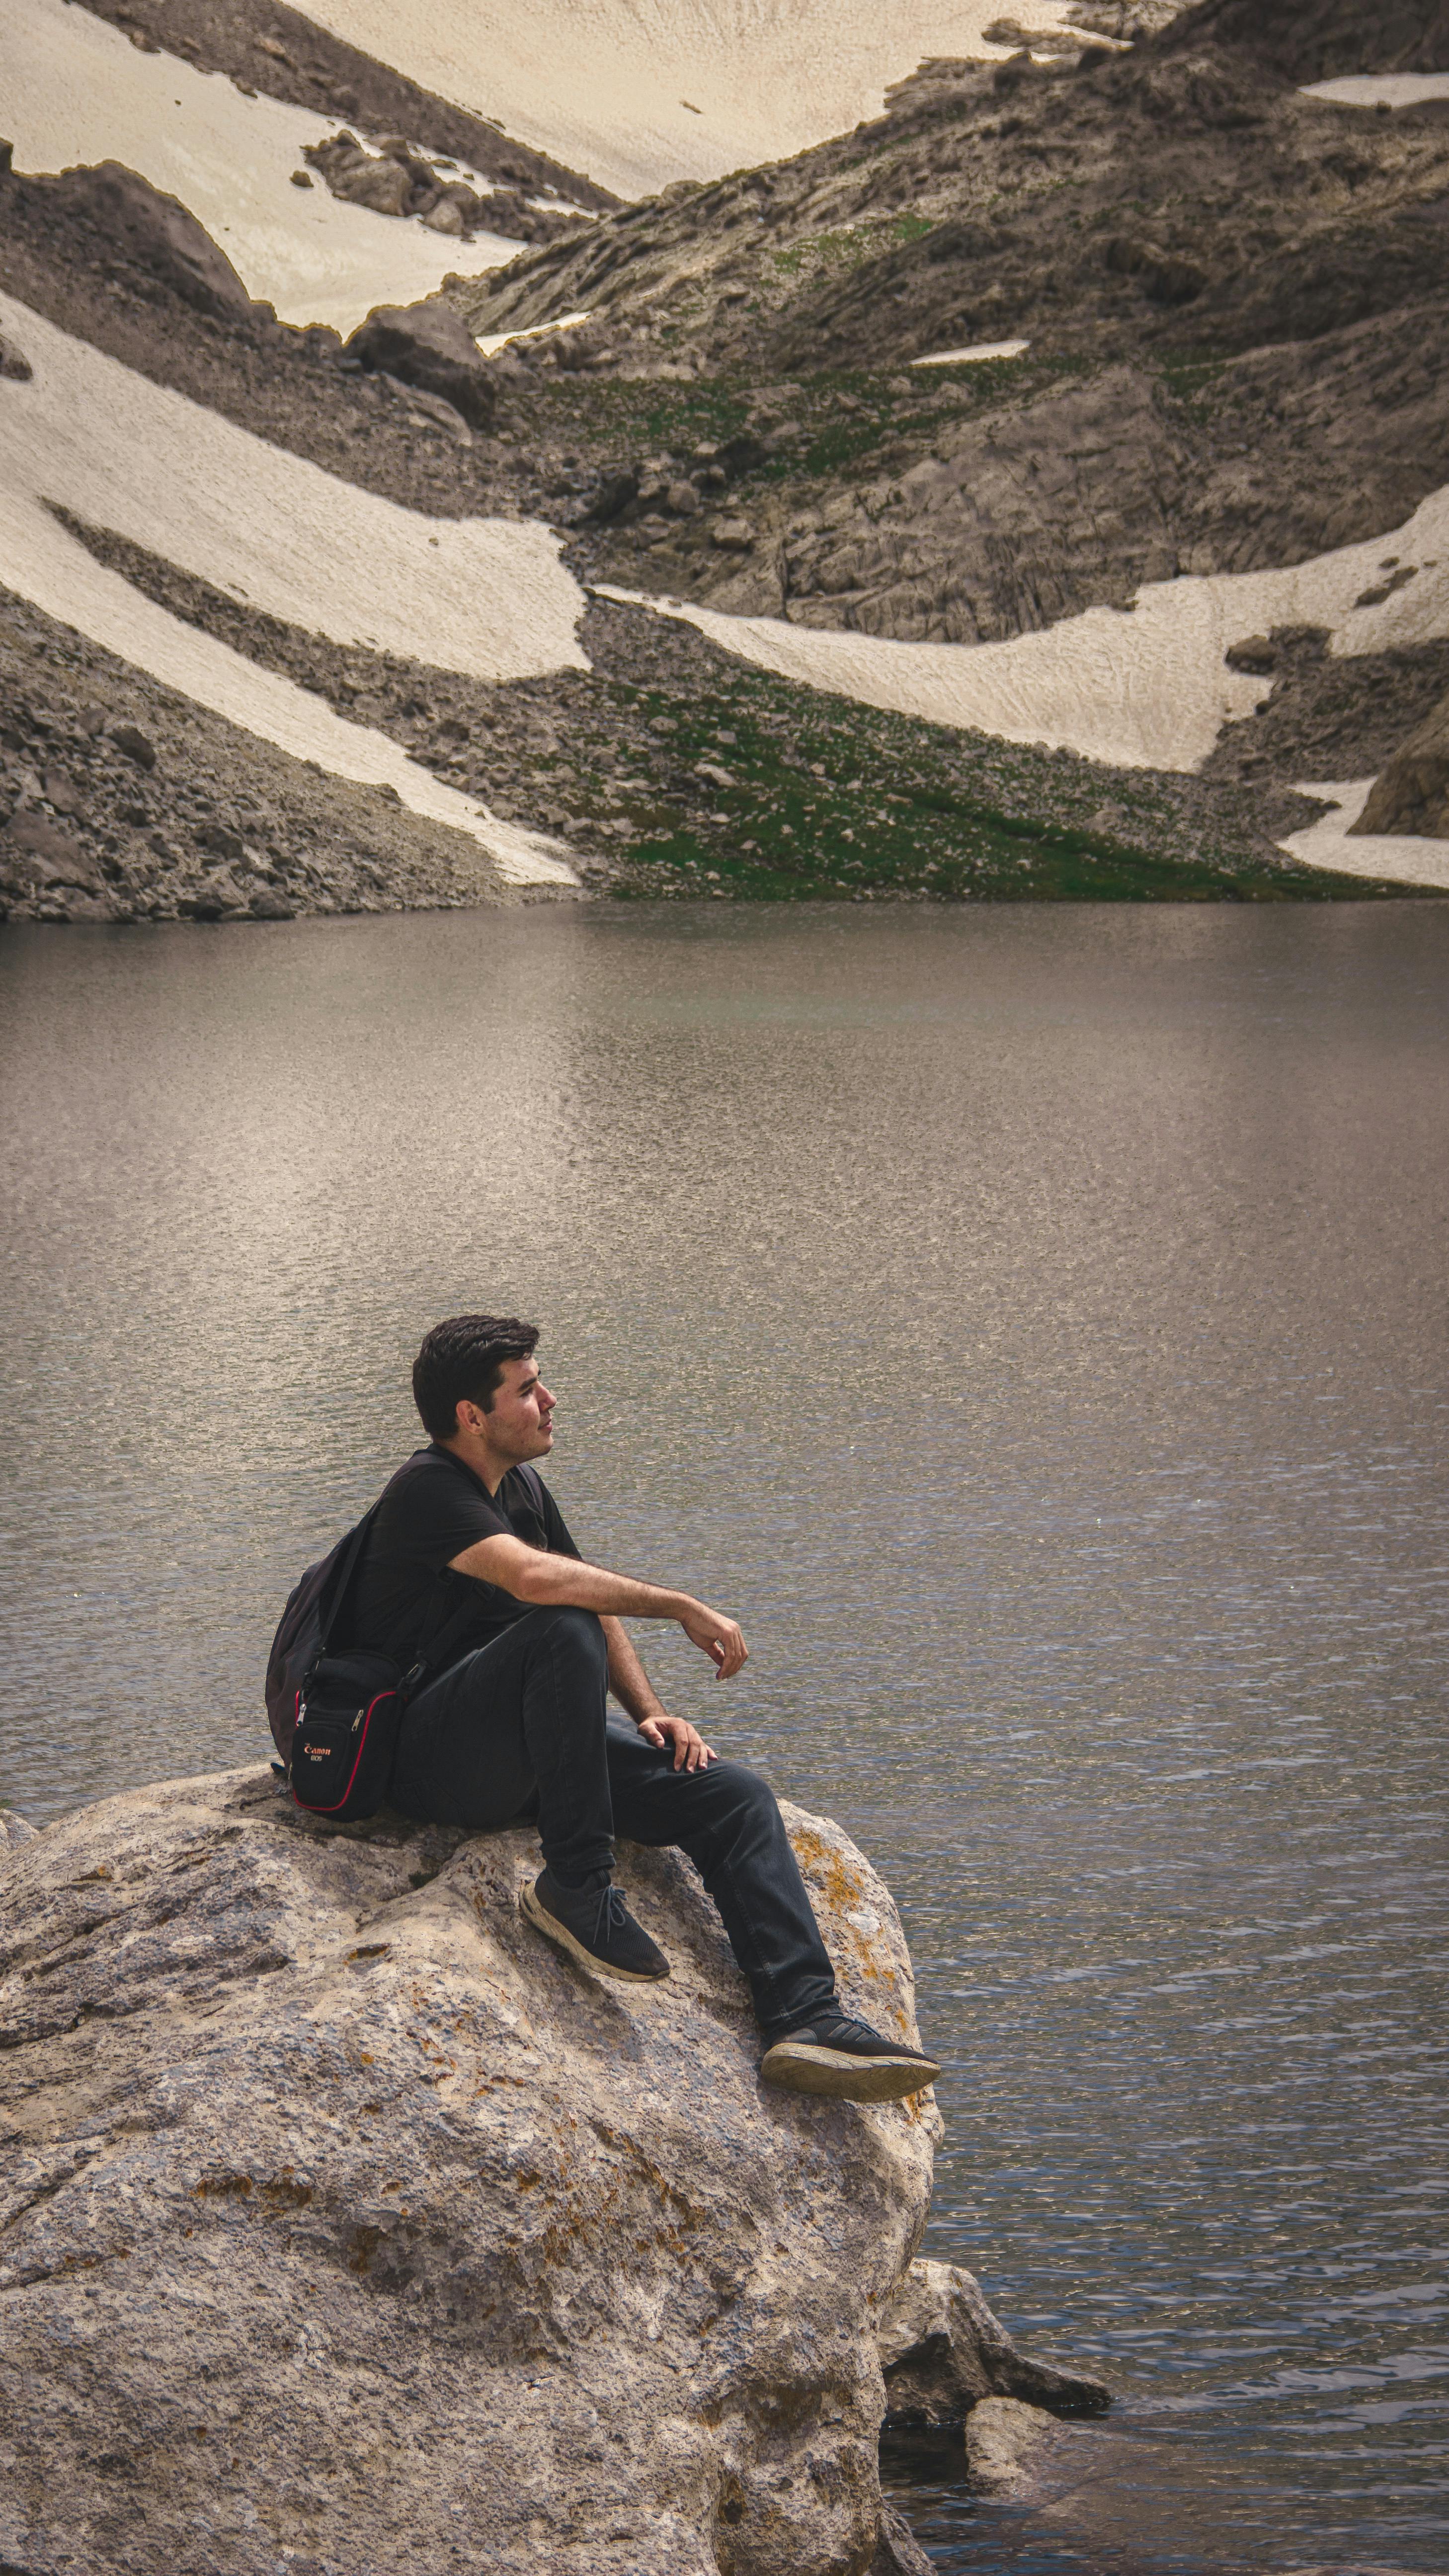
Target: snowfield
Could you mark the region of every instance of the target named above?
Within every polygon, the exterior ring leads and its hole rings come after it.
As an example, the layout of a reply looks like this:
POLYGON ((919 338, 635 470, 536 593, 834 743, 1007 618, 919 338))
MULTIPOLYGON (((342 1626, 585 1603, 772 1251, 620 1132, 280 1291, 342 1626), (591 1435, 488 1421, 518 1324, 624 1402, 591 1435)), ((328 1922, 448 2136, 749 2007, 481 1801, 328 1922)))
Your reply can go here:
POLYGON ((0 324, 35 368, 33 383, 1 383, 0 483, 37 500, 48 500, 135 542, 257 609, 345 644, 359 644, 491 681, 587 665, 575 636, 584 594, 559 559, 560 541, 540 521, 432 518, 365 492, 140 375, 0 293, 0 324))
POLYGON ((1232 642, 1286 623, 1329 627, 1334 655, 1366 654, 1449 636, 1449 487, 1429 497, 1400 530, 1284 568, 1237 575, 1191 576, 1144 586, 1127 612, 1099 607, 1040 631, 977 646, 902 642, 723 612, 601 587, 602 592, 692 623, 721 647, 784 677, 946 725, 975 728, 1006 739, 1065 747, 1110 765, 1191 771, 1208 756, 1222 723, 1250 715, 1265 688, 1262 680, 1227 669, 1223 655, 1232 642), (1382 585, 1387 557, 1416 570, 1402 588, 1366 607, 1354 605, 1363 593, 1382 585))
POLYGON ((253 298, 270 302, 285 322, 327 322, 346 335, 380 302, 409 303, 434 292, 450 272, 481 273, 519 255, 519 242, 481 233, 469 245, 332 197, 319 176, 308 191, 289 184, 305 143, 321 141, 336 125, 313 112, 261 97, 247 99, 222 75, 206 75, 168 54, 143 54, 110 25, 64 0, 22 0, 8 15, 4 41, 3 127, 14 143, 16 168, 33 173, 117 159, 184 204, 224 250, 253 298))
POLYGON ((126 537, 254 607, 342 643, 362 644, 489 680, 587 665, 574 634, 583 595, 558 560, 558 541, 540 523, 432 520, 360 491, 145 379, 0 294, 0 328, 33 364, 33 382, 0 381, 0 579, 98 643, 250 732, 341 777, 392 785, 410 810, 469 832, 514 883, 576 882, 559 846, 500 821, 474 800, 436 781, 383 735, 334 717, 324 701, 171 616, 99 563, 56 522, 48 502, 126 537))
MULTIPOLYGON (((524 10, 513 0, 310 0, 307 14, 341 38, 463 106, 499 120, 510 133, 626 197, 643 197, 678 179, 702 179, 791 155, 881 112, 885 89, 930 56, 1003 55, 1013 48, 987 44, 982 31, 1001 14, 1001 0, 535 0, 524 10)), ((1032 0, 1031 26, 1054 29, 1065 23, 1057 0, 1032 0)))
POLYGON ((982 363, 994 360, 1011 359, 1026 353, 1030 345, 1027 339, 1011 339, 992 343, 981 343, 920 356, 909 362, 914 366, 923 367, 967 363, 982 363))
POLYGON ((1351 782, 1301 783, 1301 793, 1332 800, 1337 810, 1280 844, 1295 857, 1314 866, 1362 876, 1393 879, 1402 883, 1440 887, 1449 893, 1449 842, 1439 839, 1405 835, 1371 835, 1358 838, 1347 837, 1365 804, 1374 781, 1367 779, 1351 782))

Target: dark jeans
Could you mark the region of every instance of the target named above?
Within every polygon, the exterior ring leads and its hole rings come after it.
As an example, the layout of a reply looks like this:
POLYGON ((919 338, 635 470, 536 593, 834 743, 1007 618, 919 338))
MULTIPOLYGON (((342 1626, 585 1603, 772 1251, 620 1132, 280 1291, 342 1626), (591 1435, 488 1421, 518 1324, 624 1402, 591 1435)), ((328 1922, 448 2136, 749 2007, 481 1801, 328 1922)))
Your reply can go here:
POLYGON ((607 1716, 607 1652, 599 1619, 583 1609, 555 1608, 528 1612, 418 1693, 404 1721, 390 1799, 408 1817, 478 1829, 536 1817, 545 1860, 568 1884, 612 1865, 614 1833, 652 1846, 679 1845, 697 1866, 749 1985, 767 2043, 804 2023, 835 1994, 835 1978, 772 1791, 746 1766, 724 1760, 693 1773, 673 1770, 673 1748, 652 1748, 628 1720, 607 1716))

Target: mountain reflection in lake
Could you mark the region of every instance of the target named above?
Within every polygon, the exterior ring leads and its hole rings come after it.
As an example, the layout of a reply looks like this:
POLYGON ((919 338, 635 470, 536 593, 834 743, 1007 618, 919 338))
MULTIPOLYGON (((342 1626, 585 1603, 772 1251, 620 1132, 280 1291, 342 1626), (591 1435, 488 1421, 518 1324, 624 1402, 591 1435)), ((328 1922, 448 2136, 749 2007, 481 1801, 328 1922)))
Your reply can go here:
POLYGON ((205 930, 8 932, 0 943, 9 1156, 8 1720, 1 1789, 36 1816, 141 1780, 264 1757, 259 1671, 281 1596, 414 1441, 406 1369, 423 1327, 448 1310, 490 1304, 544 1317, 561 1433, 552 1474, 576 1534, 604 1562, 684 1580, 744 1620, 753 1661, 728 1690, 673 1635, 645 1640, 675 1702, 859 1837, 895 1888, 918 1961, 922 2024, 950 2063, 931 2250, 972 2265, 1021 2339, 1106 2369, 1133 2429, 1180 2460, 1182 2504, 1139 2533, 1030 2524, 918 2484, 911 2510, 943 2569, 1152 2566, 1439 2568, 1446 2520, 1428 2432, 1443 2355, 1435 2031, 1429 2011, 1446 1579, 1444 1290, 1449 907, 757 912, 598 907, 205 930))

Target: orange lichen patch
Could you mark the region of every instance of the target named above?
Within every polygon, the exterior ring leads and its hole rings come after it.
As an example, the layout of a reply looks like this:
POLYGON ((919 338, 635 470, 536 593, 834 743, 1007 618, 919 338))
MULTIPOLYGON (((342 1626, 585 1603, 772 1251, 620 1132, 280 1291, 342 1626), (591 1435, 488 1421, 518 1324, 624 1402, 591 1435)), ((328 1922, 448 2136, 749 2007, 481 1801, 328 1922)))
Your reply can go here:
POLYGON ((114 1873, 109 1866, 102 1864, 84 1873, 69 1884, 78 1886, 97 1881, 110 1881, 114 1873))
POLYGON ((359 2226, 353 2230, 350 2253, 348 2259, 348 2269, 359 2276, 368 2271, 373 2256, 382 2240, 383 2230, 372 2226, 359 2226))
POLYGON ((314 2199, 313 2187, 296 2181, 292 2166, 286 2166, 277 2176, 259 2182, 250 2174, 219 2169, 204 2176, 193 2186, 193 2197, 244 2200, 257 2193, 261 2204, 273 2213, 309 2205, 314 2199))
POLYGON ((263 2184, 260 2192, 264 2203, 274 2210, 307 2206, 314 2200, 314 2189, 293 2179, 293 2168, 287 2167, 281 2175, 263 2184))

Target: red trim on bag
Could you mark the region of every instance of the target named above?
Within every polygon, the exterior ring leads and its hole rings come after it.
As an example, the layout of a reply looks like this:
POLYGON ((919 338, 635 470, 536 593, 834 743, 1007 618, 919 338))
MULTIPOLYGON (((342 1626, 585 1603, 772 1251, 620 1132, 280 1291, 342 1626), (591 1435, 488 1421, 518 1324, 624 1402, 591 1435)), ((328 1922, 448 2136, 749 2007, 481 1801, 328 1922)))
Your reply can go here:
MULTIPOLYGON (((366 1709, 355 1761, 342 1795, 331 1807, 316 1806, 301 1800, 294 1778, 293 1785, 294 1802, 307 1811, 323 1815, 334 1814, 345 1804, 355 1782, 365 1749, 372 1714, 382 1701, 397 1695, 395 1687, 377 1695, 366 1709)), ((301 1693, 299 1688, 297 1699, 300 1711, 301 1693)))

